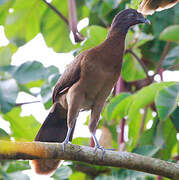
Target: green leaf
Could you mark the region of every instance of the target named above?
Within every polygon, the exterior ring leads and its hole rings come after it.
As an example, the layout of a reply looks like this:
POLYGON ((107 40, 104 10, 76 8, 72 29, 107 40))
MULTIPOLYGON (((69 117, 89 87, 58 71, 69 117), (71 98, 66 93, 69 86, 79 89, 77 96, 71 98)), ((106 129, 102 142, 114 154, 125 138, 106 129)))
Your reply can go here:
POLYGON ((178 42, 179 40, 179 25, 173 25, 171 26, 170 26, 163 30, 161 34, 160 35, 160 39, 163 40, 171 42, 178 42))
POLYGON ((14 53, 17 48, 12 45, 7 45, 9 46, 1 47, 0 48, 0 66, 2 66, 9 65, 11 61, 11 57, 13 53, 14 53))
POLYGON ((86 41, 82 44, 81 49, 81 51, 83 51, 87 49, 92 48, 98 45, 104 41, 108 33, 106 28, 104 28, 100 26, 93 25, 87 28, 83 29, 82 33, 87 35, 87 37, 86 41))
POLYGON ((2 172, 2 174, 3 180, 16 180, 14 179, 23 180, 30 180, 29 176, 25 174, 24 174, 20 171, 16 171, 18 172, 8 173, 2 172))
POLYGON ((2 0, 0 1, 0 13, 1 11, 0 20, 0 25, 4 25, 6 17, 8 13, 8 11, 11 7, 14 2, 13 0, 2 0), (1 2, 2 1, 2 4, 1 2))
POLYGON ((127 53, 124 58, 124 59, 122 67, 122 76, 125 81, 129 82, 138 80, 143 79, 147 76, 146 75, 143 69, 139 63, 131 54, 127 53))
POLYGON ((144 108, 147 105, 153 102, 154 102, 156 94, 157 94, 157 92, 163 88, 168 86, 171 85, 176 84, 173 82, 162 82, 160 83, 154 83, 148 86, 143 88, 135 94, 133 96, 133 101, 131 105, 130 106, 129 112, 128 116, 129 114, 129 118, 131 121, 134 117, 135 119, 136 114, 139 112, 140 108, 144 108))
POLYGON ((168 116, 172 113, 177 106, 177 102, 179 101, 179 84, 175 84, 173 85, 172 85, 162 89, 157 93, 155 101, 156 106, 159 116, 161 120, 166 120, 168 116))
POLYGON ((9 134, 4 130, 1 128, 0 129, 0 139, 4 139, 2 140, 6 139, 4 140, 9 140, 10 138, 9 134))
POLYGON ((132 152, 135 153, 143 155, 152 157, 153 156, 159 151, 159 148, 154 145, 143 145, 145 146, 140 146, 134 149, 132 152))
POLYGON ((112 180, 113 178, 113 176, 101 175, 102 176, 98 176, 93 180, 112 180))
POLYGON ((9 0, 0 0, 0 5, 2 5, 8 1, 9 0))
POLYGON ((138 32, 140 33, 135 33, 136 36, 136 34, 139 36, 135 37, 134 37, 136 41, 137 39, 137 43, 135 43, 134 47, 136 48, 141 46, 147 42, 153 40, 154 38, 154 36, 150 34, 146 34, 142 32, 138 32))
POLYGON ((10 162, 10 163, 6 171, 8 173, 12 173, 17 171, 21 171, 25 170, 30 169, 29 162, 27 161, 14 161, 10 162))
POLYGON ((46 73, 45 70, 45 69, 41 63, 36 61, 29 61, 27 62, 26 62, 19 66, 13 74, 14 78, 21 84, 25 84, 31 81, 40 80, 38 79, 43 79, 44 74, 46 73))
POLYGON ((171 119, 167 119, 166 123, 165 121, 164 132, 165 144, 165 148, 161 150, 161 158, 166 160, 171 159, 172 155, 172 152, 174 147, 178 142, 176 137, 177 133, 177 131, 175 127, 174 127, 172 122, 171 119))
POLYGON ((179 107, 177 107, 171 116, 172 116, 172 121, 174 125, 178 132, 179 132, 179 107))
POLYGON ((16 138, 14 139, 21 140, 25 140, 32 141, 37 133, 40 127, 40 124, 32 115, 28 116, 23 116, 23 118, 20 114, 21 112, 21 108, 18 107, 14 108, 9 112, 6 114, 4 114, 2 115, 5 120, 7 120, 10 124, 11 129, 12 133, 12 136, 16 138))
POLYGON ((89 138, 79 137, 76 138, 75 137, 72 141, 73 144, 84 145, 89 145, 89 141, 90 143, 89 138))
POLYGON ((178 46, 174 48, 170 51, 169 52, 166 57, 165 57, 163 62, 162 67, 166 69, 169 68, 169 67, 179 63, 179 46, 178 46))
POLYGON ((40 94, 41 94, 43 103, 44 103, 46 109, 49 109, 51 107, 52 103, 52 91, 53 87, 56 83, 60 76, 58 73, 57 74, 53 74, 49 76, 47 83, 42 86, 40 94))
POLYGON ((129 96, 130 96, 130 93, 120 93, 120 94, 112 99, 109 104, 105 107, 104 112, 105 119, 108 121, 112 119, 111 118, 113 111, 118 104, 124 99, 129 96))
POLYGON ((19 1, 15 1, 11 7, 13 10, 13 12, 8 12, 7 16, 6 14, 5 29, 5 33, 10 42, 18 46, 21 46, 36 36, 40 31, 40 20, 45 8, 45 3, 44 5, 43 1, 36 0, 32 0, 28 1, 18 0, 19 1))
POLYGON ((126 116, 128 113, 130 106, 133 101, 133 96, 129 96, 127 97, 120 102, 114 109, 111 116, 111 120, 117 118, 115 119, 120 119, 126 116))
POLYGON ((71 175, 69 179, 70 180, 85 180, 86 175, 84 173, 80 172, 75 172, 72 174, 71 175))
MULTIPOLYGON (((48 46, 53 48, 56 52, 68 52, 76 48, 75 44, 72 44, 72 43, 69 36, 69 28, 63 20, 53 11, 49 8, 47 8, 42 18, 41 25, 41 31, 48 46)), ((67 0, 62 0, 64 1, 56 1, 52 4, 56 7, 58 7, 59 11, 66 17, 68 17, 68 5, 67 0)))
POLYGON ((63 167, 59 167, 56 171, 56 172, 52 177, 62 180, 64 179, 68 179, 69 177, 72 173, 72 171, 70 167, 66 166, 61 166, 63 167))
POLYGON ((18 92, 18 87, 15 80, 13 79, 8 79, 10 80, 6 80, 0 81, 0 111, 3 111, 1 112, 6 113, 12 109, 16 103, 16 100, 18 92))

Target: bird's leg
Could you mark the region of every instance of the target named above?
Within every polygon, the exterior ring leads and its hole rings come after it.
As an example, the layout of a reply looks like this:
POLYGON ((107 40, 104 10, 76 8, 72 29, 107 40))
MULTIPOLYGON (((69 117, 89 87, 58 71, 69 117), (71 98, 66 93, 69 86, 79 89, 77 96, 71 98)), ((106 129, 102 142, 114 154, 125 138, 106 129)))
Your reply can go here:
POLYGON ((102 156, 102 160, 104 160, 105 151, 104 147, 100 146, 95 134, 96 127, 97 127, 100 115, 101 109, 102 111, 103 104, 98 102, 100 102, 101 101, 97 101, 98 103, 94 105, 92 109, 91 114, 89 126, 90 131, 93 139, 95 143, 95 150, 100 149, 101 149, 103 153, 102 156))
POLYGON ((65 140, 64 139, 63 144, 62 147, 64 153, 65 150, 65 145, 69 143, 70 141, 70 136, 73 128, 68 128, 67 134, 65 140))
POLYGON ((71 88, 68 93, 66 97, 67 102, 68 106, 67 121, 68 131, 65 139, 63 143, 63 153, 65 150, 65 145, 69 143, 69 141, 71 141, 70 137, 73 130, 75 126, 77 117, 78 115, 79 114, 81 101, 83 101, 83 96, 81 92, 77 89, 76 90, 76 86, 75 86, 71 88))
POLYGON ((104 160, 105 150, 103 146, 100 146, 100 145, 96 137, 95 133, 91 133, 93 139, 95 143, 95 152, 97 149, 101 149, 103 153, 102 156, 102 160, 104 160))

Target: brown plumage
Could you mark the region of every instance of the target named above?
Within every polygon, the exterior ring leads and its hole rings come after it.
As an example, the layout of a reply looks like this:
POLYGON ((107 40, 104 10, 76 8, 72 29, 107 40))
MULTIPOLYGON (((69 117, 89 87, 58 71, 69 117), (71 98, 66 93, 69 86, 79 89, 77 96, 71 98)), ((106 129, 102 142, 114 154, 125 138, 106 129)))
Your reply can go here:
POLYGON ((156 11, 161 11, 165 9, 167 9, 173 7, 178 1, 179 3, 179 0, 143 0, 139 6, 138 11, 143 14, 146 15, 151 15, 156 11))
MULTIPOLYGON (((65 144, 72 140, 73 133, 75 126, 77 117, 80 110, 91 109, 91 115, 89 124, 89 128, 97 148, 100 148, 99 144, 95 136, 95 132, 98 122, 99 117, 105 101, 119 77, 121 70, 123 56, 125 43, 125 38, 129 28, 135 24, 144 23, 149 23, 149 21, 144 18, 143 15, 132 9, 126 9, 116 15, 113 21, 108 35, 105 41, 96 47, 85 51, 78 55, 72 63, 67 68, 58 81, 54 89, 53 96, 53 106, 48 116, 39 131, 34 141, 63 142, 65 149, 65 144)), ((40 174, 47 174, 55 170, 59 162, 56 160, 33 160, 32 163, 34 166, 36 172, 40 174)))

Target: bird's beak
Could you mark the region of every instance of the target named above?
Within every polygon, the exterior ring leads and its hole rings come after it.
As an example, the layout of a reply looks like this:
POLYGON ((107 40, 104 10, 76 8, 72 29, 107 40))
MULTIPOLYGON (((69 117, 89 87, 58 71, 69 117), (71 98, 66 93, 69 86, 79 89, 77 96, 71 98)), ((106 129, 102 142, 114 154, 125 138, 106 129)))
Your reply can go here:
POLYGON ((147 19, 142 16, 141 15, 138 19, 140 23, 151 24, 151 22, 147 19))
POLYGON ((145 19, 144 22, 146 24, 151 24, 150 20, 149 20, 145 18, 143 19, 145 19))

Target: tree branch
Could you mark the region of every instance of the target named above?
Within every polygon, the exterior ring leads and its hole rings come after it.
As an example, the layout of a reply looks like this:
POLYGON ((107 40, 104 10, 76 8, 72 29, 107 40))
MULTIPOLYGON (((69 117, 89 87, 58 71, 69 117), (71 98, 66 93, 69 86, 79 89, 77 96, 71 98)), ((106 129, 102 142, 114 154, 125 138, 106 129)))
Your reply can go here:
POLYGON ((160 59, 160 60, 157 66, 156 74, 158 74, 161 68, 162 68, 162 64, 165 58, 165 57, 168 53, 170 49, 171 43, 172 42, 167 42, 165 46, 161 56, 160 59))
POLYGON ((38 103, 42 101, 33 101, 29 102, 17 103, 14 105, 17 107, 24 105, 36 103, 38 103))
POLYGON ((67 18, 58 10, 50 3, 49 3, 45 0, 43 0, 46 5, 47 3, 47 6, 53 10, 65 23, 69 26, 69 23, 67 18))
POLYGON ((55 143, 29 142, 16 142, 0 141, 0 159, 4 160, 7 159, 15 159, 13 160, 22 159, 60 159, 85 162, 92 164, 99 165, 125 168, 153 174, 159 175, 170 178, 179 179, 179 164, 177 164, 153 158, 147 157, 133 153, 125 152, 117 152, 108 150, 107 149, 103 161, 102 158, 103 153, 100 149, 96 150, 93 148, 85 146, 81 146, 70 144, 65 145, 65 152, 63 152, 62 145, 63 144, 55 143))

